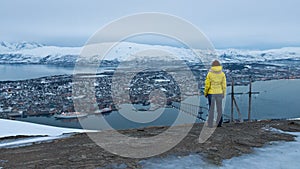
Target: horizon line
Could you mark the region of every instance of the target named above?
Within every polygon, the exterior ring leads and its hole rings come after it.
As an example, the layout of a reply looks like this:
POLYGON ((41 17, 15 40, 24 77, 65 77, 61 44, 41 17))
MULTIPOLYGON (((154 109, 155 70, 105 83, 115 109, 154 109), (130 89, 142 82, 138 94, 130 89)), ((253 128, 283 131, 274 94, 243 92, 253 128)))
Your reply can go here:
MULTIPOLYGON (((274 49, 291 48, 296 47, 294 48, 300 47, 300 44, 286 45, 279 45, 269 44, 271 45, 267 45, 258 47, 258 45, 248 45, 250 46, 244 45, 238 46, 234 45, 230 46, 222 45, 216 45, 215 44, 214 49, 219 50, 233 49, 246 50, 269 50, 274 49)), ((81 45, 72 45, 57 43, 46 43, 35 41, 28 41, 24 40, 20 41, 6 41, 2 40, 0 43, 4 42, 5 43, 15 44, 20 43, 34 43, 39 44, 45 46, 65 47, 82 47, 86 45, 81 43, 81 45)), ((171 47, 181 48, 185 48, 187 47, 172 44, 158 43, 150 42, 152 43, 142 42, 138 42, 126 41, 122 41, 124 42, 137 44, 146 45, 155 45, 171 47)), ((111 42, 106 42, 109 43, 113 43, 111 42)))

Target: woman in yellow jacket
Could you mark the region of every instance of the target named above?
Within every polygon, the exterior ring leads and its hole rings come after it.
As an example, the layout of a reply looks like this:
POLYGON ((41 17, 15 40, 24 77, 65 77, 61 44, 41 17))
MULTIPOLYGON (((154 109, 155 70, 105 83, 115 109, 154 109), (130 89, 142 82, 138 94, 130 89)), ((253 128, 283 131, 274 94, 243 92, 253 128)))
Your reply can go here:
POLYGON ((209 104, 208 126, 209 127, 213 127, 214 114, 215 108, 215 104, 217 108, 217 118, 216 125, 217 123, 220 128, 222 124, 222 100, 224 97, 226 93, 226 77, 223 71, 222 72, 222 67, 219 61, 217 60, 216 60, 212 62, 212 66, 206 77, 204 95, 208 98, 209 104))

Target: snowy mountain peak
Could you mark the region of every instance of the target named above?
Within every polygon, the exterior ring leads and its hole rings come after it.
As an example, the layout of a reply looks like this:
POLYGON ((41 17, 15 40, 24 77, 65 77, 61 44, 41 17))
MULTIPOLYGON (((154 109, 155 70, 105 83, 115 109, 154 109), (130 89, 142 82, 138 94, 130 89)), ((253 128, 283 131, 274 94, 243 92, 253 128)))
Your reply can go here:
POLYGON ((23 42, 19 43, 15 43, 16 50, 27 49, 31 49, 44 46, 44 45, 34 42, 23 42))
POLYGON ((11 43, 2 41, 1 43, 0 41, 0 46, 1 50, 7 49, 5 50, 9 51, 7 50, 13 51, 27 49, 32 49, 44 46, 44 45, 34 42, 30 42, 22 41, 24 42, 11 43))
MULTIPOLYGON (((209 63, 211 58, 218 57, 222 63, 261 62, 267 62, 277 60, 295 60, 300 61, 300 47, 289 47, 278 49, 260 50, 226 49, 217 49, 214 51, 201 50, 197 49, 192 52, 190 49, 167 46, 152 45, 131 43, 129 42, 122 42, 112 48, 105 56, 104 60, 111 61, 117 61, 119 62, 132 60, 136 59, 146 61, 150 59, 153 60, 165 60, 167 61, 175 59, 198 63, 203 61, 209 63), (156 53, 152 50, 165 51, 166 53, 162 52, 156 53), (192 53, 195 53, 199 56, 196 56, 192 53)), ((16 43, 0 42, 0 63, 27 63, 50 64, 75 64, 78 59, 87 63, 89 62, 94 63, 99 61, 102 56, 99 56, 107 47, 113 44, 97 44, 84 46, 86 49, 90 47, 99 53, 98 55, 94 55, 81 57, 80 54, 83 48, 81 47, 70 47, 46 46, 33 42, 24 42, 16 43)))

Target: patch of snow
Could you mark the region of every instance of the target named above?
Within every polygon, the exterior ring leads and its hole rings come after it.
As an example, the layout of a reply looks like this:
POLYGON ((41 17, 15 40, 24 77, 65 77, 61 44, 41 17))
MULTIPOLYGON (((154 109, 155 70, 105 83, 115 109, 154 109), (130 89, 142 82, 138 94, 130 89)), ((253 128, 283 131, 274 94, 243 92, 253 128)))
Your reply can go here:
POLYGON ((124 169, 129 168, 126 164, 122 163, 123 164, 110 164, 104 167, 104 169, 108 169, 112 168, 113 169, 124 169))
POLYGON ((262 148, 254 148, 254 152, 250 154, 246 154, 241 156, 226 160, 223 161, 221 166, 214 165, 207 162, 199 155, 192 155, 181 157, 170 157, 161 159, 155 158, 150 159, 141 161, 140 164, 146 169, 154 169, 158 168, 165 169, 174 169, 172 168, 181 169, 241 169, 239 168, 248 169, 258 168, 269 169, 280 169, 284 168, 293 169, 298 169, 300 165, 300 160, 296 160, 300 158, 300 132, 284 132, 286 133, 296 135, 296 141, 290 142, 273 142, 266 146, 262 148))
POLYGON ((297 136, 296 141, 292 142, 274 142, 267 146, 263 148, 255 148, 255 152, 251 154, 249 154, 223 161, 223 168, 230 169, 245 168, 245 169, 249 168, 253 168, 276 169, 280 169, 284 168, 293 169, 298 169, 300 165, 300 161, 295 159, 300 159, 300 133, 290 133, 288 134, 292 134, 297 136))
POLYGON ((66 128, 56 127, 31 123, 12 120, 0 119, 0 138, 22 135, 31 136, 39 136, 43 135, 52 136, 56 136, 68 133, 76 133, 91 132, 88 130, 76 129, 66 128))
POLYGON ((192 154, 194 155, 182 156, 174 156, 161 159, 159 158, 155 158, 147 160, 144 160, 140 162, 144 169, 158 169, 156 168, 165 169, 208 169, 212 169, 217 168, 217 166, 212 164, 210 164, 204 161, 202 157, 200 155, 192 154))
POLYGON ((0 147, 12 147, 12 146, 28 144, 35 142, 39 142, 44 141, 56 139, 63 137, 65 137, 65 134, 78 133, 92 132, 96 132, 97 131, 90 130, 76 129, 66 128, 56 127, 25 122, 18 121, 12 120, 0 119, 0 138, 2 138, 14 136, 31 136, 35 138, 32 138, 18 139, 7 142, 0 142, 0 147), (39 137, 34 137, 34 136, 38 136, 39 137))
POLYGON ((268 131, 276 133, 287 133, 289 132, 285 132, 281 130, 271 127, 267 125, 268 126, 266 126, 261 129, 268 131))
POLYGON ((63 138, 70 136, 69 134, 65 134, 67 135, 51 136, 37 137, 33 137, 18 139, 12 139, 1 141, 0 142, 0 148, 13 148, 27 146, 32 145, 34 143, 38 143, 50 141, 63 138))

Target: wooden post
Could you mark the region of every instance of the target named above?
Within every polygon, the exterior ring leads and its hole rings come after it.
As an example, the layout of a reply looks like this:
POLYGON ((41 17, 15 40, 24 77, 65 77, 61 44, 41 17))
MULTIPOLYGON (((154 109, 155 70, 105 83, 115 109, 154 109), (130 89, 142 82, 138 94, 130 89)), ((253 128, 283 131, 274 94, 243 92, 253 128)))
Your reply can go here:
POLYGON ((252 100, 251 98, 252 92, 252 79, 250 75, 249 80, 249 103, 248 107, 249 105, 248 110, 248 121, 251 121, 251 106, 252 102, 251 104, 252 100))
POLYGON ((233 118, 234 108, 234 80, 232 77, 231 91, 231 117, 230 122, 233 122, 233 118))
POLYGON ((239 122, 243 122, 242 115, 238 106, 235 98, 233 100, 236 107, 237 113, 238 113, 239 121, 239 122))

